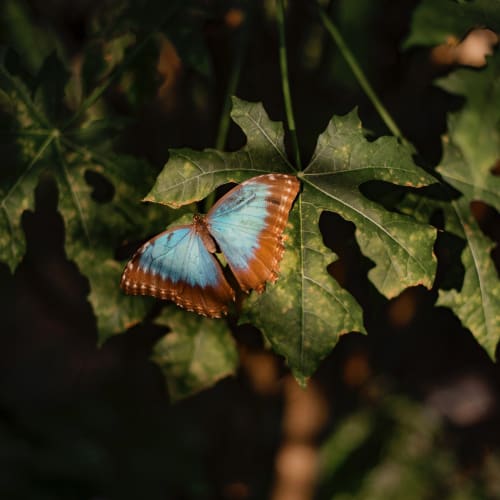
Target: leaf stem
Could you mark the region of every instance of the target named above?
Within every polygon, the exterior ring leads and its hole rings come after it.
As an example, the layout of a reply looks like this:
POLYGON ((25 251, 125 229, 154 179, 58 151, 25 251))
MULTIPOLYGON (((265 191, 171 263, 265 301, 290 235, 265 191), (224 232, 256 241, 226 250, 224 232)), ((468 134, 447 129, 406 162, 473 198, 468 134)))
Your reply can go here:
MULTIPOLYGON (((232 102, 232 96, 236 94, 237 87, 239 82, 248 39, 248 20, 242 20, 246 24, 241 27, 236 39, 236 48, 234 52, 234 59, 225 94, 215 143, 215 148, 220 151, 224 150, 226 145, 230 124, 230 114, 232 102)), ((214 203, 215 199, 215 191, 212 191, 205 200, 204 205, 205 213, 209 210, 214 203)))
POLYGON ((352 71, 356 79, 363 90, 372 103, 381 118, 387 127, 400 141, 409 145, 409 143, 404 137, 401 131, 377 95, 357 61, 355 57, 352 53, 335 24, 331 20, 319 4, 316 5, 321 19, 325 27, 338 47, 342 55, 352 71))
POLYGON ((284 0, 277 0, 276 8, 276 12, 279 40, 279 58, 283 96, 287 122, 288 127, 290 134, 292 148, 296 167, 301 171, 301 160, 292 105, 288 74, 287 55, 284 20, 284 0))
POLYGON ((215 148, 219 150, 223 150, 226 144, 230 123, 230 115, 232 100, 231 102, 232 96, 236 94, 237 87, 239 82, 245 51, 247 44, 247 28, 243 26, 242 30, 244 30, 240 35, 237 45, 237 50, 235 51, 234 62, 230 73, 222 109, 215 143, 215 148))

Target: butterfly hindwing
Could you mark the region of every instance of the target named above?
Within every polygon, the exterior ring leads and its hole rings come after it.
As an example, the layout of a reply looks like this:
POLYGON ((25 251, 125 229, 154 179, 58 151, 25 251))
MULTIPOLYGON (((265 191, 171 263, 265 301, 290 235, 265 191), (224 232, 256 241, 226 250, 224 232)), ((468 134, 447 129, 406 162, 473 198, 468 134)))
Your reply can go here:
POLYGON ((126 293, 137 295, 151 295, 158 298, 174 301, 178 305, 186 309, 210 317, 219 317, 227 312, 227 304, 234 300, 234 293, 224 276, 218 262, 205 245, 197 224, 179 226, 158 235, 147 242, 138 250, 126 267, 122 276, 121 285, 126 293))
POLYGON ((298 179, 294 176, 282 174, 267 174, 249 179, 231 190, 214 205, 206 217, 208 230, 217 242, 240 286, 245 291, 252 289, 262 293, 267 281, 275 282, 278 276, 279 264, 284 253, 283 235, 288 219, 288 215, 300 185, 298 179))

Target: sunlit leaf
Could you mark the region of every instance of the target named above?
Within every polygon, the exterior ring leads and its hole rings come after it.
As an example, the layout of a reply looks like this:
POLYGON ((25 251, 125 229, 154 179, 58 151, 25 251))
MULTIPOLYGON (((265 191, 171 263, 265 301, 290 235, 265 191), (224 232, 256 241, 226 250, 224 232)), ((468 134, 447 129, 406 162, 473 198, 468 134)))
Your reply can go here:
MULTIPOLYGON (((286 237, 286 249, 279 280, 261 296, 253 295, 244 305, 244 313, 240 321, 250 321, 261 329, 277 353, 285 357, 296 378, 302 383, 314 372, 319 363, 331 350, 341 334, 351 331, 364 331, 361 310, 355 299, 328 274, 326 268, 337 257, 323 245, 318 223, 323 210, 333 210, 357 225, 356 235, 362 249, 376 264, 370 275, 373 282, 387 296, 392 297, 408 286, 419 284, 431 287, 436 265, 432 252, 435 230, 406 216, 386 211, 382 206, 367 199, 358 189, 359 185, 372 180, 381 180, 417 188, 435 181, 411 161, 411 153, 393 139, 383 138, 371 144, 364 138, 359 120, 354 112, 345 117, 333 119, 327 130, 320 138, 310 166, 298 176, 303 180, 303 191, 297 200, 290 216, 286 237)), ((212 150, 199 152, 186 149, 171 151, 169 160, 146 199, 176 207, 202 199, 217 187, 228 182, 239 182, 259 174, 275 172, 294 173, 285 155, 282 124, 269 120, 261 104, 252 104, 235 99, 232 114, 233 120, 240 126, 247 137, 247 143, 242 149, 229 153, 212 150)))
POLYGON ((201 152, 188 149, 171 150, 169 160, 145 200, 164 204, 175 208, 204 198, 217 187, 227 182, 239 182, 254 176, 271 172, 292 173, 286 157, 283 140, 283 129, 281 123, 270 121, 262 105, 244 102, 234 97, 232 119, 240 126, 247 136, 247 144, 240 150, 229 153, 208 149, 201 152))
POLYGON ((377 180, 410 187, 420 187, 437 182, 434 178, 415 165, 408 149, 398 143, 395 138, 383 137, 371 143, 364 138, 359 120, 355 112, 342 117, 336 117, 331 120, 326 130, 320 137, 313 157, 302 178, 311 188, 310 197, 303 197, 319 208, 335 212, 356 225, 356 237, 363 253, 377 264, 369 273, 370 279, 383 294, 391 299, 407 287, 418 284, 431 288, 436 268, 436 260, 432 250, 435 237, 435 230, 406 216, 387 211, 380 205, 369 200, 360 193, 359 186, 369 181, 377 180))

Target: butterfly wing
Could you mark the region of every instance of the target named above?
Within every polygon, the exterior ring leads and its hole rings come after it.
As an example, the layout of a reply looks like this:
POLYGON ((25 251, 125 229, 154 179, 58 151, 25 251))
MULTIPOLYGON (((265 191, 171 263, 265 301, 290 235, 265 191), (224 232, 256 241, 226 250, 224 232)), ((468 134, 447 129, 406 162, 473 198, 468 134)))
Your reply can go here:
POLYGON ((275 282, 278 276, 279 264, 284 253, 283 234, 292 204, 299 190, 300 184, 295 176, 280 174, 270 174, 251 178, 232 189, 213 206, 206 218, 208 229, 217 242, 240 286, 245 291, 252 289, 262 293, 267 281, 275 282))
POLYGON ((227 304, 234 300, 234 292, 223 275, 220 265, 213 255, 208 251, 195 224, 173 228, 158 235, 147 242, 137 251, 124 270, 121 281, 121 286, 126 293, 136 295, 149 295, 162 299, 169 300, 186 309, 210 317, 219 317, 227 313, 227 304))

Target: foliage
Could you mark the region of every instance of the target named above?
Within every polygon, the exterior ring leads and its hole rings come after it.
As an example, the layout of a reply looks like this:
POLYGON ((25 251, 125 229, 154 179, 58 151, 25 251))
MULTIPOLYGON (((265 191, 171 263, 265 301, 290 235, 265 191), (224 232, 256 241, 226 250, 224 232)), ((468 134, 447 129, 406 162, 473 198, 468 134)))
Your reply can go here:
POLYGON ((406 211, 426 221, 438 210, 444 216, 444 231, 465 241, 461 257, 463 272, 456 265, 448 270, 445 284, 439 292, 438 305, 450 307, 494 359, 500 328, 500 282, 491 254, 494 244, 482 231, 471 210, 471 202, 479 201, 500 210, 500 179, 492 172, 500 155, 500 116, 499 112, 500 96, 498 84, 500 79, 499 64, 500 59, 498 52, 488 60, 488 66, 481 72, 469 69, 459 69, 436 83, 441 87, 451 93, 462 96, 467 100, 459 111, 448 115, 448 134, 443 137, 443 155, 437 170, 445 181, 459 192, 458 196, 448 190, 447 201, 432 199, 406 201, 406 211), (457 282, 451 275, 463 275, 457 282))
MULTIPOLYGON (((397 499, 402 497, 416 500, 429 497, 430 492, 439 492, 439 498, 458 500, 494 497, 499 482, 487 473, 477 482, 467 477, 460 477, 456 472, 458 463, 443 445, 443 435, 439 416, 435 413, 401 397, 392 397, 380 402, 375 408, 360 411, 342 420, 322 446, 320 464, 320 481, 318 499, 397 499), (364 470, 360 474, 360 463, 364 470)), ((490 456, 485 460, 491 462, 492 471, 497 469, 496 457, 490 456)))
POLYGON ((496 32, 500 29, 500 3, 496 0, 475 0, 468 2, 462 2, 454 0, 424 0, 416 7, 412 21, 411 33, 405 41, 405 48, 417 45, 432 46, 448 42, 452 37, 456 40, 462 38, 473 28, 486 26, 496 32))
MULTIPOLYGON (((497 356, 500 333, 499 227, 500 191, 500 47, 492 50, 481 67, 437 66, 439 51, 455 48, 475 27, 500 32, 500 0, 428 0, 378 4, 369 0, 286 2, 282 0, 118 0, 110 2, 36 2, 3 0, 0 4, 0 285, 5 352, 2 362, 0 435, 6 445, 5 473, 0 488, 6 498, 267 498, 278 483, 283 455, 298 448, 313 460, 310 497, 340 500, 407 498, 483 499, 500 497, 499 469, 497 356), (190 223, 195 212, 206 212, 230 185, 262 174, 278 172, 297 176, 302 186, 289 215, 279 279, 262 293, 241 294, 227 318, 209 319, 148 297, 125 296, 119 286, 122 270, 138 246, 167 227, 190 223), (53 195, 52 213, 61 227, 36 227, 42 240, 64 235, 52 247, 32 237, 45 196, 53 195), (81 287, 78 306, 85 310, 86 320, 63 295, 73 293, 73 282, 57 288, 70 268, 81 287), (46 323, 31 317, 30 296, 45 295, 44 280, 54 287, 42 298, 46 323), (58 247, 53 259, 68 266, 30 266, 34 255, 58 247), (61 315, 74 332, 63 341, 61 315)), ((294 488, 306 461, 298 460, 294 488)))
MULTIPOLYGON (((372 137, 364 130, 356 111, 330 118, 306 168, 290 163, 283 123, 270 119, 263 104, 234 98, 231 116, 246 137, 244 146, 230 153, 219 150, 172 149, 160 174, 145 158, 125 154, 111 137, 120 137, 130 117, 119 116, 109 102, 114 91, 132 110, 154 90, 154 68, 142 79, 141 54, 158 55, 158 48, 166 35, 186 66, 210 79, 212 70, 199 28, 213 12, 198 2, 172 2, 167 6, 152 0, 104 6, 93 18, 91 33, 79 66, 50 34, 37 46, 38 29, 23 5, 7 1, 3 7, 5 16, 18 24, 11 27, 7 37, 17 50, 3 49, 0 64, 0 95, 2 110, 2 153, 0 237, 0 257, 14 271, 25 254, 26 244, 21 220, 23 212, 33 210, 34 190, 41 176, 48 173, 56 180, 59 192, 58 208, 64 220, 66 254, 89 280, 89 300, 96 316, 101 343, 144 318, 154 301, 122 295, 118 285, 123 262, 116 260, 116 249, 130 240, 142 239, 157 232, 178 215, 174 210, 203 200, 221 186, 267 172, 296 173, 303 185, 290 217, 280 279, 260 296, 252 294, 244 303, 238 323, 249 322, 260 329, 275 352, 283 356, 297 380, 304 385, 343 334, 353 331, 365 332, 362 309, 355 297, 328 273, 327 268, 338 256, 325 246, 318 222, 323 211, 334 212, 355 225, 355 238, 363 255, 373 263, 367 277, 382 296, 391 299, 412 286, 433 287, 437 264, 433 249, 436 233, 430 216, 438 209, 444 213, 444 230, 466 240, 461 259, 465 272, 461 286, 440 290, 438 305, 450 307, 493 357, 499 334, 500 283, 489 254, 492 244, 481 232, 470 211, 470 201, 480 200, 499 210, 499 181, 491 171, 499 156, 499 56, 492 57, 483 71, 457 70, 439 82, 440 87, 465 99, 461 110, 449 114, 448 132, 443 141, 443 156, 436 174, 417 165, 415 149, 400 137, 372 137), (384 193, 396 187, 406 195, 397 205, 389 206, 384 193), (439 199, 426 198, 420 188, 435 184, 442 193, 439 199), (380 191, 364 189, 375 182, 386 187, 380 191), (148 190, 147 205, 138 204, 148 190)), ((153 358, 164 369, 172 398, 178 398, 214 384, 221 376, 236 371, 235 352, 228 322, 217 323, 166 307, 160 322, 171 330, 157 346, 153 358)), ((444 0, 419 4, 406 45, 440 43, 446 34, 460 35, 478 22, 499 26, 494 1, 479 0, 465 4, 444 0), (452 16, 439 16, 440 11, 453 6, 452 16)), ((242 4, 242 18, 251 11, 242 4)))
POLYGON ((490 253, 494 245, 482 232, 471 213, 470 203, 479 200, 500 211, 500 179, 491 172, 500 156, 500 61, 498 51, 488 62, 487 68, 480 74, 468 69, 458 70, 445 79, 440 80, 438 84, 447 91, 465 97, 466 103, 460 111, 449 116, 448 135, 444 140, 442 160, 437 170, 447 182, 462 193, 462 197, 451 202, 445 213, 445 229, 465 239, 467 243, 462 255, 465 274, 461 290, 441 291, 438 304, 450 307, 494 358, 500 324, 500 283, 490 253))
POLYGON ((156 323, 168 327, 171 331, 155 344, 152 358, 160 367, 166 378, 170 397, 174 401, 188 396, 214 384, 220 379, 235 372, 237 365, 237 353, 235 344, 228 326, 223 322, 205 318, 200 319, 193 315, 188 315, 183 311, 169 307, 156 319, 156 323))

